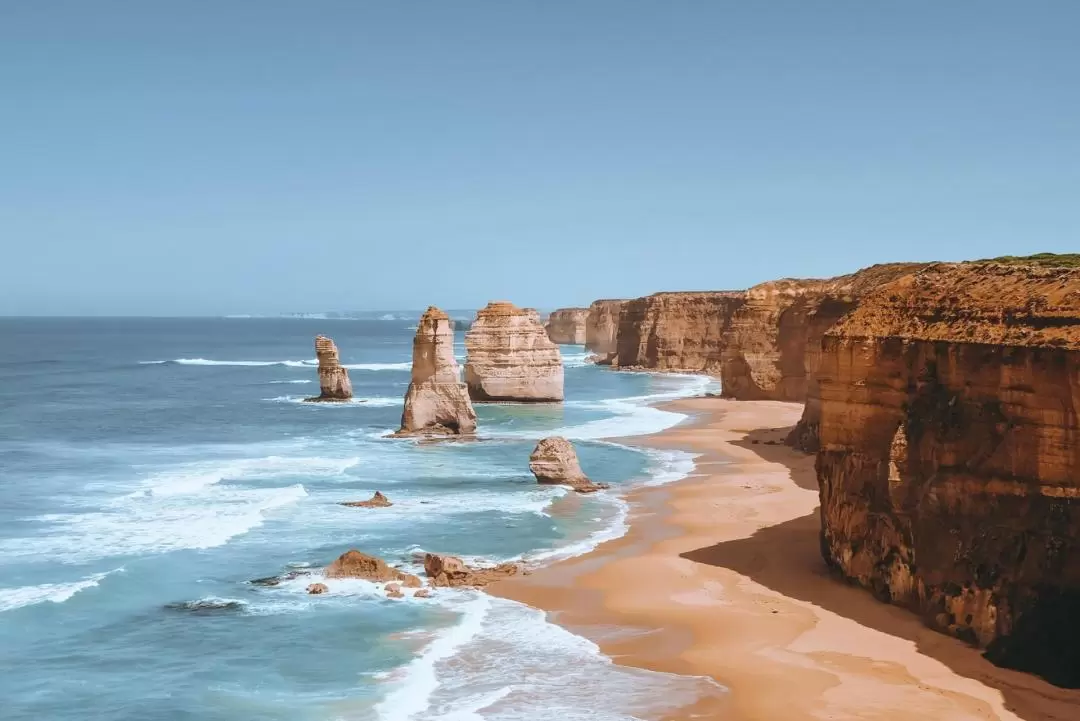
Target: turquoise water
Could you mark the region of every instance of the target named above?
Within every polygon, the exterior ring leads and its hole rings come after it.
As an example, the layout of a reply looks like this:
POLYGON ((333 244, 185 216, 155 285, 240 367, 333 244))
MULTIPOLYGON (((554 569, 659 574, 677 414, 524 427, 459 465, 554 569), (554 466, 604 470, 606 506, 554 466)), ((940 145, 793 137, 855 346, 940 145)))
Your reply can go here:
POLYGON ((647 403, 705 390, 707 378, 610 372, 587 364, 581 347, 563 347, 567 400, 563 406, 479 406, 480 442, 423 444, 383 437, 397 426, 409 377, 412 332, 406 313, 381 320, 235 319, 0 319, 0 666, 5 719, 610 719, 653 718, 716 688, 707 682, 615 667, 590 643, 550 624, 536 610, 474 591, 440 591, 431 599, 388 600, 379 586, 356 580, 328 580, 329 594, 309 597, 304 590, 323 566, 350 547, 408 566, 420 550, 455 553, 477 561, 546 560, 577 554, 623 532, 625 507, 616 490, 588 497, 568 496, 562 488, 538 487, 528 471, 528 455, 537 438, 556 433, 575 439, 585 472, 616 487, 676 480, 693 468, 689 456, 676 452, 641 452, 603 439, 661 430, 682 419, 647 403), (358 403, 331 405, 298 402, 318 391, 311 341, 318 332, 333 336, 349 369, 358 403), (374 511, 337 505, 369 497, 376 489, 388 494, 395 506, 374 511), (250 580, 292 571, 304 574, 273 588, 250 584, 250 580))

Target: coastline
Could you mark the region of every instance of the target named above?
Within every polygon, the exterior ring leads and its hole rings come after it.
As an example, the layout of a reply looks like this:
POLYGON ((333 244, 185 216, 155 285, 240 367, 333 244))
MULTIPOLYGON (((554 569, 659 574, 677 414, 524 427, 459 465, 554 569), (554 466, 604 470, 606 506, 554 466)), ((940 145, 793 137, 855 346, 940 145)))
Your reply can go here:
POLYGON ((630 507, 627 533, 584 554, 548 565, 527 576, 498 582, 488 592, 545 610, 549 620, 591 640, 617 664, 682 675, 711 677, 730 690, 720 698, 709 698, 664 719, 788 720, 830 718, 1064 721, 1080 714, 1080 692, 1056 688, 1033 676, 995 667, 967 644, 927 629, 911 612, 878 602, 866 591, 846 585, 829 574, 818 552, 817 490, 812 458, 782 445, 786 430, 798 420, 802 404, 693 398, 664 403, 661 408, 690 416, 685 422, 654 435, 612 440, 639 447, 681 450, 697 454, 693 475, 664 486, 634 488, 624 496, 630 507))

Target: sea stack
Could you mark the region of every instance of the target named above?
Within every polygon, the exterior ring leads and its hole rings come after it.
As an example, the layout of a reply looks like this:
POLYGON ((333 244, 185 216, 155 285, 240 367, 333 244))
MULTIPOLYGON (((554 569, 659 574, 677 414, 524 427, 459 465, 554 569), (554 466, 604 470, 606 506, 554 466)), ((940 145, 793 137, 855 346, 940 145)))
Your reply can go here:
POLYGON ((586 318, 585 344, 586 349, 596 354, 602 361, 614 355, 617 349, 617 337, 621 312, 625 301, 613 299, 595 300, 589 307, 586 318))
POLYGON ((347 370, 340 364, 338 351, 332 339, 320 335, 315 338, 315 346, 318 364, 318 373, 320 384, 320 396, 306 399, 307 402, 339 402, 346 401, 352 398, 352 390, 347 370))
POLYGON ((494 301, 478 312, 476 320, 465 336, 467 355, 465 367, 465 380, 469 395, 475 402, 558 402, 564 399, 563 370, 558 346, 549 339, 534 310, 519 308, 507 301, 494 301))
POLYGON ((555 310, 550 314, 546 326, 546 330, 551 341, 560 345, 584 345, 586 340, 586 322, 590 310, 583 308, 564 308, 555 310))
POLYGON ((530 457, 530 470, 536 478, 538 483, 569 486, 579 493, 590 493, 607 487, 606 485, 593 483, 582 471, 573 444, 563 437, 554 436, 542 439, 535 448, 530 457))
POLYGON ((414 339, 411 381, 406 394, 399 435, 466 435, 476 430, 476 416, 464 384, 460 381, 458 365, 455 359, 453 327, 448 315, 437 307, 430 306, 420 319, 414 339))

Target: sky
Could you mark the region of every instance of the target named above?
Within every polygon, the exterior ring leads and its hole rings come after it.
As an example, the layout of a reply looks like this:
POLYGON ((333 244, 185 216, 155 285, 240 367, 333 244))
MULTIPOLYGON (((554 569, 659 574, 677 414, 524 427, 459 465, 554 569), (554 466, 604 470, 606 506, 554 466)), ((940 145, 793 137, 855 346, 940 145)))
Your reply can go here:
POLYGON ((544 309, 668 290, 735 289, 774 278, 831 276, 887 260, 958 260, 1080 248, 1080 2, 793 0, 595 0, 313 1, 6 0, 0 11, 0 315, 188 315, 479 306, 495 298, 544 309))

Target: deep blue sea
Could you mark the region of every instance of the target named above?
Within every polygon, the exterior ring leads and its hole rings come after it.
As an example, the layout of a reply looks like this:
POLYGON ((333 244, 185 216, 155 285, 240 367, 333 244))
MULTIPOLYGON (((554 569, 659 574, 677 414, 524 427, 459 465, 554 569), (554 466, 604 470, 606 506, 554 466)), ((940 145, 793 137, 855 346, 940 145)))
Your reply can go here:
POLYGON ((679 452, 644 452, 602 440, 659 431, 683 418, 647 404, 706 390, 708 378, 615 372, 586 364, 584 348, 563 346, 567 402, 561 406, 478 405, 480 442, 423 443, 384 437, 398 426, 409 373, 415 312, 368 320, 276 319, 0 319, 0 717, 5 719, 108 720, 387 719, 394 721, 545 719, 607 721, 656 718, 714 689, 707 681, 616 667, 590 642, 548 623, 541 612, 475 591, 438 590, 431 599, 389 600, 375 583, 328 579, 329 594, 309 597, 304 588, 321 577, 319 569, 352 547, 407 566, 419 550, 453 553, 476 561, 547 560, 578 554, 623 533, 626 509, 618 488, 680 479, 692 469, 692 458, 679 452), (527 460, 535 440, 554 433, 575 439, 584 471, 614 490, 584 497, 534 483, 527 460), (358 403, 305 405, 300 399, 319 393, 312 340, 319 332, 333 337, 349 370, 358 403), (394 507, 375 510, 342 507, 338 502, 367 499, 377 489, 390 496, 394 507), (249 580, 300 570, 308 574, 274 587, 252 585, 249 580))

